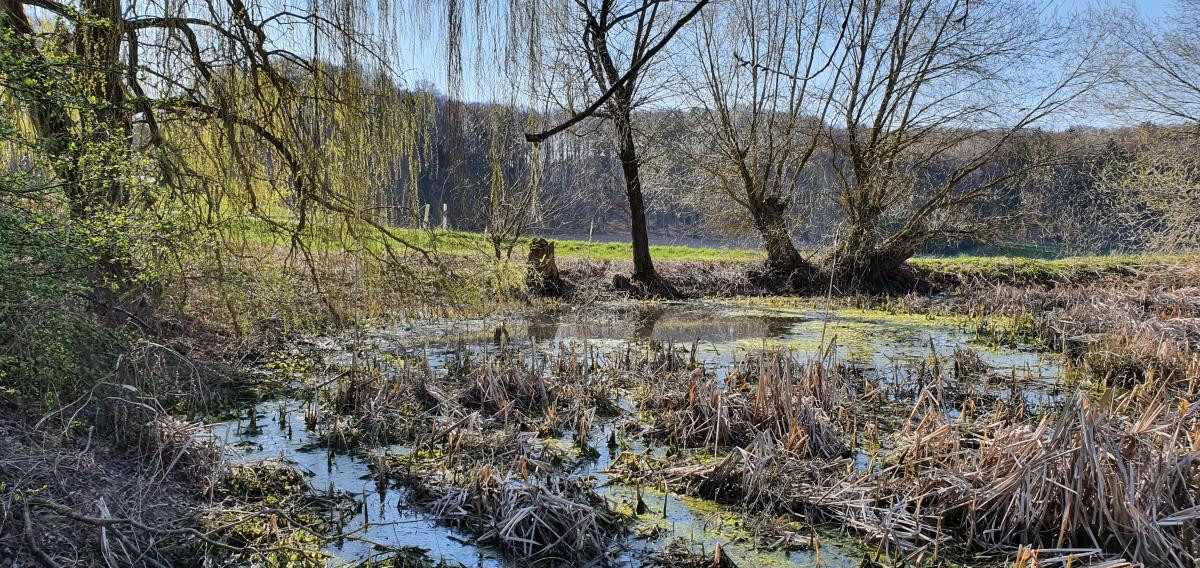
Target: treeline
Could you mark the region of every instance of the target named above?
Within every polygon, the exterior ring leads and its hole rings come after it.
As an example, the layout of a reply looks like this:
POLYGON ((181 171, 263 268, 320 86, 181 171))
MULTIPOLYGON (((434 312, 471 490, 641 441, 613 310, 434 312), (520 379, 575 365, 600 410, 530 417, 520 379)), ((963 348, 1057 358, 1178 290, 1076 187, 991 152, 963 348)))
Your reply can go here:
POLYGON ((400 271, 433 260, 426 242, 401 228, 445 226, 487 232, 495 259, 507 260, 522 234, 629 231, 634 277, 649 295, 673 295, 654 269, 648 235, 679 232, 757 239, 767 254, 766 273, 792 285, 834 281, 842 289, 887 285, 916 253, 1012 242, 1050 246, 1063 252, 1188 249, 1198 245, 1197 125, 1199 58, 1189 34, 1197 14, 1186 2, 1159 24, 1120 6, 1057 15, 1028 0, 741 0, 737 2, 629 0, 479 2, 469 11, 457 0, 429 0, 404 5, 338 0, 333 18, 238 0, 128 3, 121 0, 6 0, 0 7, 0 62, 5 170, 0 196, 16 226, 50 223, 80 235, 107 285, 153 280, 155 291, 200 276, 225 284, 238 260, 286 244, 288 262, 303 265, 315 280, 322 251, 351 250, 400 271), (416 37, 445 37, 448 94, 415 87, 400 43, 416 37), (473 94, 492 103, 462 103, 466 68, 480 76, 473 94), (1143 126, 1064 128, 1088 119, 1143 126))
POLYGON ((503 233, 502 225, 577 233, 600 217, 610 224, 625 215, 633 245, 634 275, 650 292, 670 295, 670 288, 657 277, 646 245, 649 231, 683 230, 757 237, 767 254, 767 272, 794 282, 835 281, 848 288, 886 284, 912 255, 931 250, 960 250, 998 242, 1044 245, 1061 252, 1195 248, 1195 151, 1197 54, 1185 33, 1195 13, 1184 3, 1172 18, 1154 24, 1115 4, 1075 14, 1053 14, 1036 2, 757 0, 731 3, 581 2, 565 6, 528 0, 507 5, 504 40, 528 50, 524 59, 499 61, 494 69, 511 93, 496 105, 468 105, 442 100, 445 134, 435 130, 439 166, 427 171, 423 198, 441 203, 461 227, 503 233), (512 210, 493 195, 498 186, 525 204, 555 202, 554 211, 525 205, 512 210), (1126 126, 1067 128, 1096 119, 1126 126), (532 217, 515 223, 513 213, 532 217))
MULTIPOLYGON (((1061 255, 1188 248, 1197 244, 1186 236, 1187 227, 1176 226, 1137 185, 1136 176, 1149 174, 1162 156, 1185 156, 1196 151, 1189 128, 1146 123, 1136 126, 1112 127, 1073 126, 1057 130, 1031 128, 1014 135, 998 153, 994 176, 1019 170, 1020 174, 996 186, 993 197, 972 211, 977 228, 968 235, 930 243, 929 252, 947 253, 1007 244, 1037 245, 1061 255), (1046 166, 1025 172, 1022 167, 1053 155, 1046 166)), ((428 204, 430 219, 405 213, 393 216, 392 222, 402 226, 441 225, 444 210, 449 228, 482 232, 490 229, 495 148, 502 148, 504 176, 528 178, 530 156, 521 126, 530 123, 530 112, 510 105, 453 102, 442 93, 432 91, 420 94, 435 102, 437 116, 446 117, 451 104, 458 105, 467 125, 455 144, 450 124, 442 117, 425 134, 434 150, 420 174, 416 194, 401 182, 381 200, 406 213, 428 204)), ((642 110, 636 119, 655 133, 653 153, 662 154, 650 163, 647 192, 648 227, 659 235, 723 237, 735 242, 755 242, 759 237, 746 210, 716 187, 718 181, 693 161, 680 158, 680 145, 703 136, 702 111, 642 110)), ((548 234, 586 235, 591 231, 608 234, 623 232, 629 221, 620 188, 620 165, 601 130, 548 141, 540 148, 541 185, 535 210, 526 230, 548 234)), ((789 230, 806 249, 827 245, 838 229, 836 194, 831 181, 836 174, 828 148, 819 148, 820 155, 808 163, 808 171, 787 190, 789 230)), ((930 176, 944 175, 953 165, 928 165, 930 176)), ((551 115, 551 123, 564 117, 551 115)))

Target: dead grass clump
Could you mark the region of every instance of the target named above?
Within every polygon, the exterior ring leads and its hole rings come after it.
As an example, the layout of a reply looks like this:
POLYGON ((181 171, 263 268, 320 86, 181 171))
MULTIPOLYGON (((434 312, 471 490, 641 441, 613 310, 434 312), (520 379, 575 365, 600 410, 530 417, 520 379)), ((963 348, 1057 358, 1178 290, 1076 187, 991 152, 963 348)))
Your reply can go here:
POLYGON ((139 565, 196 564, 196 556, 171 549, 170 535, 193 524, 188 510, 199 505, 194 479, 177 475, 183 467, 179 464, 170 472, 148 467, 142 459, 102 438, 84 439, 50 429, 33 428, 23 422, 0 419, 0 565, 10 561, 12 566, 58 565, 67 566, 139 565))
POLYGON ((1126 338, 1115 336, 1102 339, 1089 346, 1083 353, 1080 359, 1084 369, 1105 384, 1125 386, 1135 385, 1144 379, 1147 368, 1145 364, 1146 360, 1126 338))
POLYGON ((210 431, 201 424, 185 421, 166 415, 162 415, 150 424, 150 434, 149 447, 142 453, 150 463, 152 471, 164 471, 163 475, 178 474, 193 480, 210 478, 222 463, 221 450, 210 431))
POLYGON ((512 556, 527 560, 542 560, 557 564, 574 565, 606 559, 612 540, 620 526, 618 519, 582 480, 560 476, 526 476, 520 466, 503 475, 488 464, 470 471, 459 484, 447 478, 426 481, 418 493, 425 507, 443 522, 474 535, 479 543, 493 543, 512 556))
POLYGON ((571 346, 561 344, 553 355, 535 352, 504 351, 497 357, 482 364, 464 363, 455 372, 465 384, 458 397, 464 407, 484 411, 505 425, 520 424, 552 432, 568 429, 584 435, 596 416, 613 416, 620 413, 614 378, 624 376, 615 362, 602 363, 593 355, 581 353, 571 346), (530 421, 529 417, 537 417, 539 421, 530 421))
POLYGON ((956 347, 952 357, 954 376, 958 377, 983 373, 989 371, 989 366, 975 350, 966 346, 956 347))
POLYGON ((460 398, 466 406, 509 416, 515 411, 525 414, 534 413, 544 413, 550 409, 553 403, 550 392, 551 388, 542 369, 535 365, 524 365, 523 359, 505 358, 467 370, 467 386, 460 398))
POLYGON ((883 483, 895 489, 891 501, 914 513, 919 522, 937 525, 939 534, 957 534, 984 548, 1009 549, 1024 544, 1047 548, 1097 549, 1151 565, 1184 565, 1192 561, 1179 529, 1200 519, 1197 492, 1200 441, 1194 433, 1198 424, 1196 404, 1176 409, 1161 402, 1144 406, 1138 419, 1123 419, 1119 408, 1110 409, 1081 397, 1069 404, 1057 418, 1045 417, 1035 427, 983 420, 954 426, 928 416, 909 430, 897 451, 900 461, 882 474, 883 483))
POLYGON ((535 432, 482 431, 469 422, 437 428, 437 439, 429 441, 430 448, 388 458, 387 469, 392 477, 410 489, 409 503, 429 512, 441 522, 474 535, 480 543, 494 544, 513 557, 568 565, 607 560, 611 543, 621 525, 618 517, 594 491, 589 479, 569 476, 565 472, 573 467, 569 452, 557 444, 540 440, 535 432))
POLYGON ((1003 341, 1032 342, 1083 360, 1086 369, 1100 379, 1108 378, 1119 384, 1140 381, 1143 370, 1154 369, 1159 378, 1190 388, 1194 387, 1195 375, 1189 368, 1200 349, 1200 287, 1195 286, 1196 268, 1150 273, 1136 281, 1125 279, 1105 279, 1089 284, 1063 284, 1050 288, 997 286, 979 289, 964 302, 946 304, 946 309, 978 319, 981 334, 1003 341))
MULTIPOLYGON (((625 453, 618 457, 611 469, 614 476, 630 484, 649 485, 664 484, 673 491, 708 499, 721 503, 739 505, 747 511, 774 514, 788 513, 829 520, 845 517, 831 514, 838 505, 846 504, 845 498, 855 486, 848 481, 851 477, 850 459, 807 459, 773 444, 766 437, 747 448, 735 448, 721 459, 679 463, 643 454, 625 453)), ((856 492, 848 503, 857 504, 862 500, 856 492)))
MULTIPOLYGON (((561 468, 572 462, 573 453, 556 443, 541 440, 536 432, 481 430, 478 415, 470 415, 452 424, 440 421, 435 425, 432 437, 420 443, 409 453, 387 455, 384 467, 391 477, 419 492, 428 487, 436 487, 448 480, 452 483, 470 476, 471 472, 485 465, 497 470, 516 471, 525 476, 552 476, 561 474, 561 468)), ((418 501, 429 500, 418 496, 418 501)))
POLYGON ((849 388, 843 377, 820 363, 799 364, 791 356, 776 353, 761 356, 757 363, 743 365, 730 374, 724 383, 703 375, 689 377, 682 395, 677 392, 660 398, 658 390, 648 389, 639 404, 642 409, 653 413, 651 435, 675 445, 687 447, 717 447, 746 446, 763 436, 800 457, 834 457, 843 455, 850 449, 829 413, 838 413, 839 417, 845 419, 843 403, 848 399, 849 388))
POLYGON ((347 449, 362 445, 375 446, 412 440, 429 431, 429 424, 434 412, 445 405, 447 397, 434 386, 432 372, 427 366, 405 365, 385 371, 379 366, 360 367, 355 365, 335 380, 326 405, 331 411, 323 421, 318 407, 311 412, 310 426, 318 428, 323 441, 334 448, 347 449))

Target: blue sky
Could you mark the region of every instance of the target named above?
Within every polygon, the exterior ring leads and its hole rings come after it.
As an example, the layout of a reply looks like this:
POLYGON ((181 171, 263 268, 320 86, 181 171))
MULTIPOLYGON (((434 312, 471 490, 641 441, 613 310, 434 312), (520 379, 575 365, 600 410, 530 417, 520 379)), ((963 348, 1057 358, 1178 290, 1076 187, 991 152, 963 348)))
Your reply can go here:
MULTIPOLYGON (((402 76, 409 85, 432 84, 441 92, 447 92, 446 40, 443 25, 434 24, 418 34, 408 34, 408 39, 400 45, 402 59, 407 64, 402 76)), ((463 57, 464 73, 462 98, 471 101, 505 101, 510 93, 506 81, 500 80, 492 69, 487 73, 478 73, 473 64, 476 49, 491 50, 497 46, 479 45, 468 26, 464 31, 464 53, 463 57)), ((1109 0, 1108 5, 1133 6, 1148 19, 1153 20, 1168 13, 1177 0, 1143 0, 1134 2, 1115 0, 1109 0)), ((1084 11, 1103 3, 1096 0, 1047 0, 1047 8, 1051 13, 1066 14, 1084 11)), ((446 17, 433 14, 432 18, 446 17)))

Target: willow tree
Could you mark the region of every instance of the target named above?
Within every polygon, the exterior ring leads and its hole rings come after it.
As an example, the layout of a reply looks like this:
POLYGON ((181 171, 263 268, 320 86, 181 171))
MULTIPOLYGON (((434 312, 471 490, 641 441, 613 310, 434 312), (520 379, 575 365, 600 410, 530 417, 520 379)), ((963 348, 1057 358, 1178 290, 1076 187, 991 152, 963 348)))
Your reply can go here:
POLYGON ((1019 133, 1043 123, 1092 86, 1092 80, 1085 70, 1091 56, 1033 3, 1014 0, 844 0, 849 12, 846 39, 836 55, 837 86, 832 90, 829 137, 836 179, 833 192, 845 222, 825 266, 844 282, 871 286, 888 283, 905 261, 934 240, 974 235, 981 227, 969 214, 972 207, 995 196, 1006 182, 1046 163, 1029 161, 1014 167, 1006 163, 1004 150, 1019 133))
POLYGON ((699 112, 695 125, 698 132, 683 149, 709 183, 696 184, 704 191, 717 190, 747 212, 767 251, 767 272, 809 282, 817 269, 801 254, 792 240, 791 221, 793 204, 814 190, 806 184, 806 168, 820 147, 825 119, 831 100, 829 93, 838 77, 829 72, 844 29, 845 19, 841 5, 829 0, 741 0, 703 14, 691 42, 699 74, 684 76, 684 93, 699 112))
MULTIPOLYGON (((697 15, 709 0, 699 0, 682 12, 674 9, 673 3, 656 0, 577 0, 555 19, 558 34, 577 38, 577 43, 564 43, 558 51, 566 59, 557 61, 567 74, 558 78, 559 84, 582 78, 582 96, 593 101, 580 111, 568 97, 565 107, 572 118, 548 130, 526 135, 530 142, 539 143, 591 117, 601 118, 611 126, 617 155, 623 175, 631 222, 631 237, 633 256, 633 280, 642 284, 650 295, 670 297, 678 295, 677 291, 657 273, 650 253, 647 229, 641 158, 635 134, 635 110, 646 101, 643 80, 649 72, 648 65, 682 28, 697 15), (582 61, 585 71, 574 71, 582 61)), ((529 12, 533 18, 551 11, 535 9, 540 4, 534 1, 529 12)))
POLYGON ((70 97, 46 97, 34 92, 14 92, 43 146, 56 157, 53 169, 77 218, 127 206, 156 209, 160 216, 177 216, 185 210, 206 230, 221 230, 251 218, 284 235, 308 255, 303 236, 317 222, 334 222, 354 230, 370 230, 390 247, 414 248, 385 224, 369 193, 389 190, 406 165, 411 180, 417 163, 406 159, 424 122, 410 118, 429 112, 430 102, 399 91, 392 69, 396 59, 394 20, 401 17, 385 4, 347 0, 304 7, 240 0, 82 0, 76 4, 47 0, 0 0, 1 31, 18 38, 30 64, 69 69, 57 89, 72 92, 70 97), (168 189, 165 195, 135 195, 132 191, 145 176, 94 176, 95 171, 132 158, 152 162, 156 186, 168 189), (391 159, 380 158, 383 141, 399 147, 391 159))

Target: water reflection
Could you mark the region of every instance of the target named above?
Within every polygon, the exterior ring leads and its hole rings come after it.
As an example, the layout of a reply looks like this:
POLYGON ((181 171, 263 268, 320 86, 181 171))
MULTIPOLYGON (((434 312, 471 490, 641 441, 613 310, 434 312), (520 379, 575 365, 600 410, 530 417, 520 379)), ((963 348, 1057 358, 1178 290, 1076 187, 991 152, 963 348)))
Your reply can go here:
MULTIPOLYGON (((481 320, 400 324, 371 330, 353 342, 317 341, 326 351, 329 364, 348 364, 352 355, 393 355, 406 360, 425 359, 437 371, 462 352, 493 352, 516 345, 545 352, 586 344, 597 350, 625 350, 651 342, 691 349, 696 364, 706 365, 720 377, 735 363, 768 349, 787 350, 802 358, 823 353, 866 369, 889 394, 886 403, 908 401, 927 385, 926 363, 951 356, 959 349, 973 348, 997 380, 989 390, 988 377, 974 382, 956 381, 952 391, 937 390, 938 400, 953 413, 963 394, 984 392, 1034 407, 1058 397, 1057 379, 1061 374, 1057 359, 1014 348, 991 348, 980 344, 962 322, 863 310, 777 309, 750 304, 694 302, 584 312, 536 312, 503 321, 481 320)), ((329 454, 305 428, 302 402, 284 401, 281 409, 287 420, 261 420, 261 432, 245 431, 235 423, 214 426, 214 430, 240 458, 284 457, 309 472, 315 490, 331 487, 354 494, 363 507, 346 525, 359 528, 330 551, 345 560, 362 560, 375 554, 375 543, 397 546, 417 545, 431 550, 435 558, 443 557, 470 565, 503 566, 496 552, 470 545, 469 539, 408 508, 404 492, 378 486, 371 471, 372 455, 329 454)), ((674 497, 647 493, 651 508, 667 507, 671 523, 669 534, 688 537, 711 546, 728 539, 730 533, 703 529, 718 512, 693 510, 674 497)), ((631 488, 604 484, 612 453, 605 453, 573 474, 595 477, 602 495, 614 500, 628 500, 631 488)), ((775 556, 771 561, 808 566, 814 560, 804 554, 775 556)), ((255 410, 265 415, 281 403, 271 402, 255 410)), ((634 540, 625 544, 634 548, 658 546, 634 540)), ((606 439, 607 432, 597 431, 592 442, 606 439)), ((401 453, 409 449, 393 446, 382 451, 401 453)), ((859 467, 865 467, 866 457, 859 455, 859 467)), ((753 551, 734 549, 750 558, 753 551)), ((843 559, 832 554, 835 564, 843 559)))

